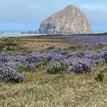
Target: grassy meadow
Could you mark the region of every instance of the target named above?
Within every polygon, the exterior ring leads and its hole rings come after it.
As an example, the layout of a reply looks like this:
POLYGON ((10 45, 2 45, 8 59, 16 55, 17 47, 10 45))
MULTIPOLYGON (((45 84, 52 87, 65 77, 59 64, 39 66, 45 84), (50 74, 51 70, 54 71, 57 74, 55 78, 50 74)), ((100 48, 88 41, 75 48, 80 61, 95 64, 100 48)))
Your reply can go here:
MULTIPOLYGON (((44 69, 39 69, 35 72, 24 72, 24 81, 20 83, 15 83, 7 82, 9 83, 1 82, 0 83, 0 107, 107 107, 107 64, 105 63, 101 64, 97 63, 92 66, 91 72, 77 74, 72 72, 72 73, 51 74, 47 73, 44 69)), ((77 45, 75 45, 70 41, 64 38, 34 37, 21 37, 17 38, 1 38, 0 41, 0 51, 8 52, 13 53, 30 51, 32 50, 41 52, 47 49, 52 48, 61 49, 61 52, 65 54, 71 52, 89 50, 96 51, 102 48, 107 47, 107 45, 100 44, 88 45, 81 43, 77 45)))

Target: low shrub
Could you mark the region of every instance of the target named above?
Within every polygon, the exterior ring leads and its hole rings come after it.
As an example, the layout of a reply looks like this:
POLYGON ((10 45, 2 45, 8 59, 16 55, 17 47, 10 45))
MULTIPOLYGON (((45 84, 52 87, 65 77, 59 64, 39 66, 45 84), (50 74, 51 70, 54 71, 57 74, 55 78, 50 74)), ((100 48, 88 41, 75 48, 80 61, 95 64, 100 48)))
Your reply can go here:
POLYGON ((103 82, 104 80, 104 74, 100 73, 98 73, 95 78, 95 80, 99 82, 103 82))
POLYGON ((68 70, 68 72, 80 73, 84 73, 92 71, 91 70, 91 69, 89 65, 85 63, 78 63, 74 65, 69 67, 68 70))
POLYGON ((25 70, 25 66, 21 64, 17 66, 17 71, 22 72, 26 71, 25 70))
POLYGON ((45 60, 37 63, 35 64, 37 65, 35 65, 37 69, 43 68, 41 69, 43 69, 47 66, 48 62, 48 61, 45 60))
POLYGON ((29 65, 29 63, 25 65, 25 70, 29 72, 35 72, 37 67, 36 67, 35 63, 30 63, 29 65))
POLYGON ((12 41, 8 41, 4 44, 7 46, 18 46, 18 44, 12 41))
POLYGON ((9 82, 18 82, 16 83, 22 82, 24 77, 22 73, 18 72, 13 68, 7 65, 8 64, 4 65, 1 65, 0 63, 0 81, 9 82))
POLYGON ((46 68, 48 73, 53 74, 59 73, 63 73, 65 71, 65 67, 59 62, 51 62, 48 66, 47 64, 47 68, 46 68))

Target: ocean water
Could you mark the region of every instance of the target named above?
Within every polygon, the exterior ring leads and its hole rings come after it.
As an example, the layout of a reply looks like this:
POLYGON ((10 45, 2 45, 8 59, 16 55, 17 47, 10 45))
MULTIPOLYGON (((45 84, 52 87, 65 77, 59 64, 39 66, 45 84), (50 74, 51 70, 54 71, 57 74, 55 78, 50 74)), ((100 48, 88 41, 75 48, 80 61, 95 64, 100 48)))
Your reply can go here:
POLYGON ((18 36, 21 32, 22 31, 18 31, 6 30, 0 30, 0 37, 9 37, 18 36))
POLYGON ((0 38, 5 37, 15 37, 28 36, 39 36, 41 34, 26 34, 28 33, 21 34, 21 32, 29 32, 27 31, 23 31, 11 30, 1 30, 0 33, 0 38))

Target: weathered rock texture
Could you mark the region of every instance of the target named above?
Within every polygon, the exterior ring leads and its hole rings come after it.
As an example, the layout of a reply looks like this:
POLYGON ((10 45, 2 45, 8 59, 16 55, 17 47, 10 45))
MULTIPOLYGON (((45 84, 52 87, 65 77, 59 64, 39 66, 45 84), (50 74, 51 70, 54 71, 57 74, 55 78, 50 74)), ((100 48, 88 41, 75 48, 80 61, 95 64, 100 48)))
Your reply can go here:
POLYGON ((70 5, 65 8, 59 11, 46 19, 42 21, 40 26, 39 31, 40 33, 53 34, 80 34, 91 33, 91 31, 90 26, 86 17, 78 8, 73 5, 70 5))

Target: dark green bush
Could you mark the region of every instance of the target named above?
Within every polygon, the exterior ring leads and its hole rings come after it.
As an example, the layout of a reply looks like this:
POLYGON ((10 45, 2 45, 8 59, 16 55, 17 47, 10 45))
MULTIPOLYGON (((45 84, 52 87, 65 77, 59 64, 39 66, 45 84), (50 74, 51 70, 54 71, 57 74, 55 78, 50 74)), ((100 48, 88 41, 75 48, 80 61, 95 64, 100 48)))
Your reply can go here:
POLYGON ((25 65, 21 65, 21 64, 17 66, 17 71, 22 72, 24 72, 26 70, 24 66, 25 65))
POLYGON ((95 78, 95 80, 99 82, 103 82, 104 80, 104 74, 100 73, 98 73, 95 78))

